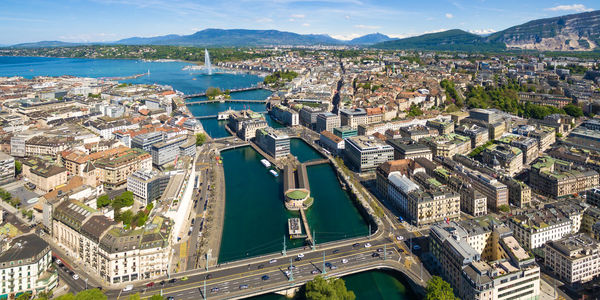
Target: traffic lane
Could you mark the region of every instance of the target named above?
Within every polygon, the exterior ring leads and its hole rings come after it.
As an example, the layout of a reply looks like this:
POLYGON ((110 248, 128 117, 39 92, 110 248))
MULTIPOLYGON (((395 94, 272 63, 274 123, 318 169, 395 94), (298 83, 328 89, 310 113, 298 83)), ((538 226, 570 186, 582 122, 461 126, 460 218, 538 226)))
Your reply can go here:
POLYGON ((58 271, 59 278, 65 283, 69 286, 72 292, 76 293, 85 289, 85 284, 86 283, 82 282, 82 278, 77 279, 76 281, 70 273, 70 270, 63 265, 63 267, 59 267, 55 265, 58 271))
MULTIPOLYGON (((206 291, 207 296, 214 296, 227 297, 228 294, 239 292, 240 290, 255 289, 274 282, 283 282, 290 281, 291 276, 285 273, 290 269, 282 268, 264 272, 256 272, 253 274, 226 281, 210 283, 207 282, 205 287, 204 283, 198 283, 194 286, 187 287, 162 294, 166 296, 172 296, 176 299, 180 299, 179 297, 186 296, 182 299, 189 297, 189 291, 194 291, 196 288, 202 294, 206 291), (266 275, 270 277, 265 280, 262 277, 266 275)), ((331 267, 326 267, 327 274, 333 272, 375 261, 383 260, 384 254, 376 251, 364 251, 356 253, 352 255, 346 256, 344 260, 334 260, 330 262, 331 267), (377 252, 377 256, 372 255, 377 252)), ((293 280, 308 280, 317 275, 322 274, 322 267, 315 263, 311 263, 296 266, 291 273, 293 280)), ((388 259, 392 260, 396 260, 400 258, 400 254, 393 250, 388 250, 388 259)))
MULTIPOLYGON (((188 281, 178 281, 173 286, 163 289, 163 294, 168 293, 172 290, 175 290, 174 295, 178 292, 203 285, 205 280, 207 287, 214 288, 212 287, 224 288, 230 290, 229 286, 231 282, 240 283, 239 279, 244 279, 240 282, 252 282, 252 278, 248 279, 248 277, 255 277, 254 281, 264 275, 277 276, 273 278, 278 278, 279 274, 285 277, 285 271, 289 266, 289 260, 283 264, 279 264, 275 266, 264 267, 260 269, 241 267, 225 270, 213 272, 210 278, 206 278, 206 275, 202 276, 191 276, 188 281)), ((349 258, 358 255, 356 261, 363 261, 370 258, 373 252, 378 252, 374 245, 372 248, 358 248, 356 247, 348 252, 340 252, 333 255, 326 256, 326 263, 329 262, 333 265, 342 265, 341 260, 346 257, 349 263, 355 259, 349 258)), ((304 274, 300 273, 299 276, 307 275, 312 276, 311 271, 322 268, 323 263, 322 256, 316 256, 311 259, 305 258, 298 262, 294 261, 294 265, 302 270, 307 270, 304 274)), ((393 250, 391 242, 387 248, 390 260, 399 258, 397 251, 393 250)), ((383 256, 382 252, 379 256, 383 256)))

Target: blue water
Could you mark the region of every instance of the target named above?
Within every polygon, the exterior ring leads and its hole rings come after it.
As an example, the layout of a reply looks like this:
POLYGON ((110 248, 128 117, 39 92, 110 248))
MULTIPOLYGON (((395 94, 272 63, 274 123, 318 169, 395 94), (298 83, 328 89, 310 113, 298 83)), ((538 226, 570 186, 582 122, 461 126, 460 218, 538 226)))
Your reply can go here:
POLYGON ((134 79, 122 81, 130 83, 170 85, 175 89, 187 94, 203 92, 209 87, 218 87, 222 89, 228 89, 248 87, 262 81, 262 77, 256 75, 246 74, 216 73, 210 76, 205 74, 203 70, 182 70, 182 68, 192 64, 184 62, 151 62, 139 60, 109 59, 58 58, 40 57, 0 57, 0 76, 22 76, 28 78, 36 76, 53 76, 70 75, 80 77, 91 77, 95 78, 106 77, 128 76, 150 72, 150 74, 134 79))

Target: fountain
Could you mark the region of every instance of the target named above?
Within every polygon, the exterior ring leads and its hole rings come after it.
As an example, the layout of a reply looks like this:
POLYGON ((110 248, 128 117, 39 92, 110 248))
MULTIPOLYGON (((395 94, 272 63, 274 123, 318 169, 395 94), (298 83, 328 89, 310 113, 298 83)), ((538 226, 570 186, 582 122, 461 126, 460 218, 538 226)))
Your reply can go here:
POLYGON ((205 66, 208 75, 212 75, 212 68, 210 60, 209 52, 205 48, 205 66))

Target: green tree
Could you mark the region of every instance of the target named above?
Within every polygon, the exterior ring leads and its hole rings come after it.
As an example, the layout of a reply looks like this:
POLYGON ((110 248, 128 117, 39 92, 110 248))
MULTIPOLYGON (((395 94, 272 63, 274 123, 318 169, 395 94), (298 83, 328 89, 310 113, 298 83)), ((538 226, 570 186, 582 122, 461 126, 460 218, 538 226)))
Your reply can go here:
POLYGON ((38 292, 35 298, 37 300, 47 300, 52 299, 53 295, 52 291, 42 291, 38 292))
POLYGON ((88 289, 90 290, 85 290, 80 292, 76 294, 74 300, 106 300, 107 296, 103 294, 100 290, 96 289, 88 289))
POLYGON ((321 276, 317 276, 306 284, 306 288, 305 295, 308 300, 354 300, 356 297, 354 292, 347 290, 344 280, 339 278, 335 278, 325 279, 321 276))
POLYGON ((75 300, 75 295, 72 294, 72 293, 69 293, 62 295, 55 298, 54 300, 75 300))
POLYGON ((409 108, 407 116, 412 117, 420 116, 423 115, 423 111, 416 105, 411 105, 411 107, 409 108))
POLYGON ((508 205, 504 204, 505 205, 500 205, 498 208, 500 211, 505 213, 510 211, 510 207, 508 205))
POLYGON ((99 197, 98 196, 97 203, 97 208, 101 208, 107 206, 111 203, 111 200, 107 194, 104 194, 99 197))
POLYGON ((565 112, 567 114, 573 117, 582 117, 583 115, 583 110, 578 106, 574 104, 569 104, 565 106, 564 105, 563 109, 565 112))
POLYGON ((133 205, 133 193, 130 191, 125 191, 114 199, 112 204, 113 208, 118 209, 123 207, 127 207, 133 205))
POLYGON ((30 292, 27 292, 22 294, 17 297, 16 296, 16 300, 27 300, 31 299, 31 295, 32 296, 30 292))
POLYGON ((21 174, 22 170, 22 163, 18 161, 15 161, 15 175, 17 175, 21 174))
POLYGON ((164 297, 158 294, 156 294, 152 296, 148 299, 151 300, 164 300, 164 297))
POLYGON ((134 215, 132 211, 131 210, 127 210, 125 211, 119 215, 118 220, 123 222, 124 225, 130 225, 132 221, 134 215))
POLYGON ((454 296, 453 290, 449 283, 445 281, 439 276, 433 276, 427 283, 426 291, 426 295, 425 300, 458 300, 458 298, 454 296))
POLYGON ((140 300, 140 296, 139 292, 131 295, 130 295, 128 299, 131 300, 140 300))
POLYGON ((207 137, 205 133, 199 133, 197 134, 196 135, 196 146, 202 146, 206 141, 207 137))

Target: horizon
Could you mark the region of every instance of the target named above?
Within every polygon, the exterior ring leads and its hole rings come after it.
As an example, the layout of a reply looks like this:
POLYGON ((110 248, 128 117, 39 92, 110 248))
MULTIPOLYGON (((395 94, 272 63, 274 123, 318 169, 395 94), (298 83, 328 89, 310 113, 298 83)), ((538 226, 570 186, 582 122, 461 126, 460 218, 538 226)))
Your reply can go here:
POLYGON ((404 3, 400 5, 390 0, 381 1, 365 0, 325 0, 321 1, 283 0, 264 1, 252 0, 230 0, 220 3, 207 3, 203 1, 183 0, 172 1, 160 0, 98 0, 77 2, 70 0, 61 0, 50 3, 40 0, 23 1, 9 0, 0 16, 0 27, 5 33, 0 40, 0 45, 11 45, 44 41, 58 41, 74 43, 109 43, 132 37, 153 37, 173 34, 187 35, 207 29, 225 29, 274 30, 304 34, 328 35, 336 39, 346 41, 369 34, 380 33, 393 38, 403 38, 453 29, 459 29, 479 35, 486 35, 533 20, 596 10, 597 3, 589 0, 574 3, 535 1, 507 1, 500 3, 487 3, 483 0, 477 1, 456 1, 432 0, 425 3, 404 3), (428 7, 437 7, 434 12, 428 7))

